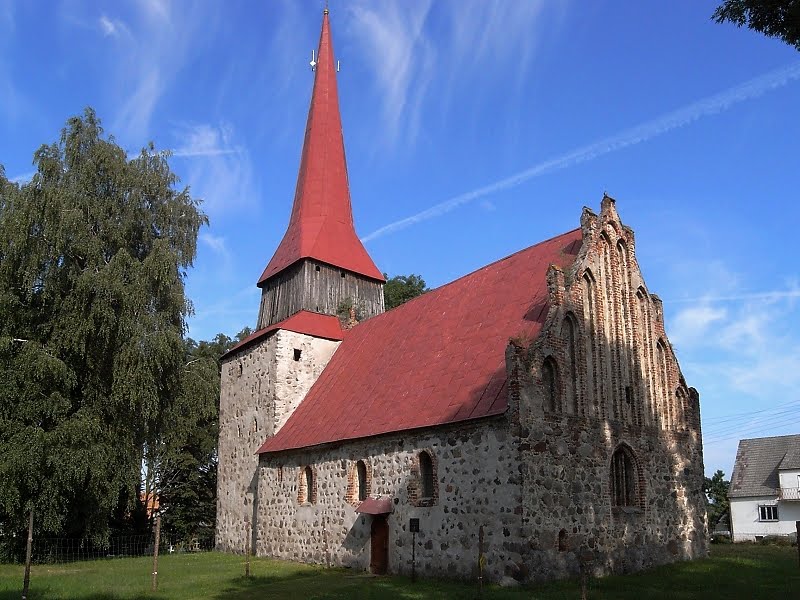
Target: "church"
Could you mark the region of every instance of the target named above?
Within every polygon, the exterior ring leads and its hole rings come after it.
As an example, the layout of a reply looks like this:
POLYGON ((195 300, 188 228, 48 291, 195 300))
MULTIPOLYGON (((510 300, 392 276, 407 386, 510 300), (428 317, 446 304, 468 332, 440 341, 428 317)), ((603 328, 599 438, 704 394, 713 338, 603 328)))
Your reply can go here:
POLYGON ((262 290, 257 330, 222 357, 216 545, 219 550, 387 573, 494 580, 543 581, 589 573, 623 573, 707 555, 699 396, 687 385, 665 333, 662 301, 648 290, 637 263, 634 232, 620 221, 613 198, 603 196, 598 213, 584 207, 576 228, 517 252, 391 310, 384 311, 383 276, 356 235, 352 215, 328 11, 324 11, 314 84, 293 205, 286 233, 257 283, 262 290))

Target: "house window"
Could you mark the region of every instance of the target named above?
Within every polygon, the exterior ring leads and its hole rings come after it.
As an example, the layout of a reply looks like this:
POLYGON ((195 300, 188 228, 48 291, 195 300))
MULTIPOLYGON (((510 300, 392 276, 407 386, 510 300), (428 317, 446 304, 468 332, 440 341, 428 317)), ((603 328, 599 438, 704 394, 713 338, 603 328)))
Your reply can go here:
POLYGON ((613 506, 622 507, 634 507, 639 506, 639 502, 637 486, 637 470, 635 461, 632 450, 628 447, 623 445, 616 450, 612 456, 610 477, 611 481, 611 498, 613 506))
POLYGON ((364 461, 358 460, 356 467, 358 489, 358 500, 362 501, 366 500, 368 494, 367 487, 367 468, 364 461))
POLYGON ((420 488, 420 496, 422 499, 431 498, 434 496, 434 478, 432 458, 428 452, 424 451, 419 454, 420 488))
POLYGON ((778 505, 758 505, 759 513, 759 521, 778 521, 778 505))
POLYGON ((560 408, 558 394, 558 388, 557 367, 555 361, 549 356, 544 362, 542 368, 542 382, 545 400, 545 405, 549 411, 557 412, 560 408))

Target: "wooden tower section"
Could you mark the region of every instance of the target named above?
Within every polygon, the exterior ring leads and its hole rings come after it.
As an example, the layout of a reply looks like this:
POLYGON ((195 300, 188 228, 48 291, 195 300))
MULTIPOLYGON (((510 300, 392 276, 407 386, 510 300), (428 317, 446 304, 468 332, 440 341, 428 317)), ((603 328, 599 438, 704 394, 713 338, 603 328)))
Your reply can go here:
POLYGON ((324 13, 318 52, 313 90, 292 211, 286 233, 258 282, 262 295, 257 329, 267 327, 303 310, 332 315, 352 306, 362 320, 384 312, 383 277, 356 234, 353 221, 331 38, 327 8, 324 13))

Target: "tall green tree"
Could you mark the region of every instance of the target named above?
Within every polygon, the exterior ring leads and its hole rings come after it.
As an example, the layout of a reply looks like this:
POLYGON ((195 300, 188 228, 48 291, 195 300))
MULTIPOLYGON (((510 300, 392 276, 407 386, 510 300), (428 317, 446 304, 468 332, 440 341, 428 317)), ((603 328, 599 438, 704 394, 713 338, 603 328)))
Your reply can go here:
POLYGON ((725 0, 715 11, 711 18, 718 23, 730 22, 740 27, 744 26, 770 37, 776 37, 800 51, 800 0, 725 0))
POLYGON ((157 495, 163 513, 162 528, 177 541, 197 540, 208 545, 213 541, 216 512, 216 478, 221 357, 237 343, 253 332, 246 327, 233 339, 220 333, 211 341, 196 342, 190 338, 186 342, 186 363, 182 398, 178 405, 181 409, 174 412, 170 417, 171 424, 159 442, 157 459, 148 465, 148 472, 152 474, 148 486, 152 494, 157 495))
POLYGON ((398 306, 428 291, 425 281, 421 276, 413 274, 409 275, 400 275, 389 278, 387 274, 383 274, 387 281, 384 287, 385 309, 389 310, 398 306))
POLYGON ((704 477, 704 491, 708 500, 707 509, 709 527, 712 531, 724 516, 728 515, 730 508, 730 502, 728 496, 730 481, 726 480, 723 470, 717 470, 711 478, 704 477))
POLYGON ((0 521, 22 529, 27 511, 34 510, 37 531, 53 534, 104 537, 110 516, 121 498, 133 498, 138 489, 144 448, 155 444, 182 395, 187 360, 183 336, 191 306, 184 292, 184 278, 195 257, 198 229, 208 221, 186 188, 177 189, 178 179, 168 166, 168 154, 149 147, 132 159, 103 130, 95 112, 87 108, 83 115, 69 119, 57 142, 39 147, 34 156, 36 171, 31 182, 20 187, 0 180, 0 521))

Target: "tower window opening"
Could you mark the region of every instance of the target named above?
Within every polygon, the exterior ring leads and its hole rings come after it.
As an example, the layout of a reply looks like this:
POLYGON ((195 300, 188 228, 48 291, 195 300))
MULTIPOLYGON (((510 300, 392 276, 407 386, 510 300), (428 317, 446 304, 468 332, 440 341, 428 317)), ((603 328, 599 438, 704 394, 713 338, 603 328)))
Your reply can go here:
POLYGON ((296 361, 300 361, 302 350, 300 349, 296 349, 296 347, 293 351, 293 360, 296 361))
POLYGON ((345 271, 341 271, 340 274, 341 278, 345 278, 346 274, 345 271))

